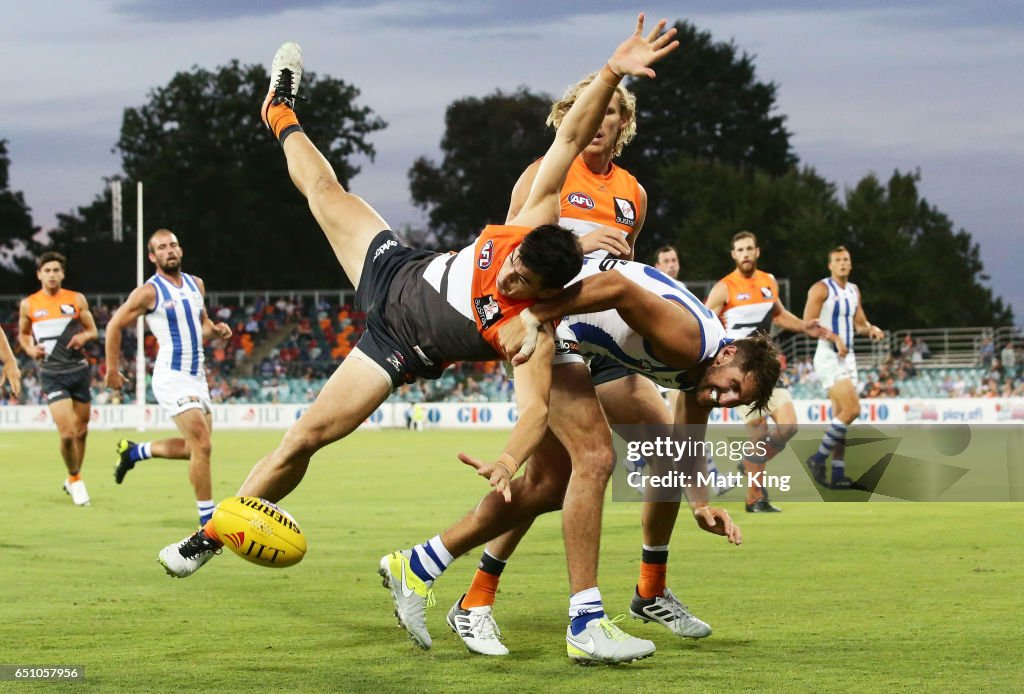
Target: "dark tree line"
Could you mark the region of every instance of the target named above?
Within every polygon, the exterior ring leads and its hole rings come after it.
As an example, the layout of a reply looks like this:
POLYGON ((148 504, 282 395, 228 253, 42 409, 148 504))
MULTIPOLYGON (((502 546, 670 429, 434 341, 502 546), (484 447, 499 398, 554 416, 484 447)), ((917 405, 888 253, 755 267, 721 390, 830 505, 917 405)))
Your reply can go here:
MULTIPOLYGON (((638 259, 648 259, 655 248, 667 242, 679 247, 684 279, 716 279, 733 269, 728 246, 734 232, 748 228, 760 237, 763 268, 791 279, 798 313, 807 287, 826 274, 826 251, 842 243, 853 252, 854 280, 862 286, 872 317, 889 328, 1011 323, 1012 312, 986 286, 977 243, 918 193, 919 171, 894 171, 886 181, 869 174, 850 190, 841 191, 795 156, 783 115, 777 112, 777 85, 758 80, 753 57, 686 22, 676 24, 682 48, 658 66, 658 79, 628 82, 638 99, 638 135, 619 161, 647 188, 651 205, 638 245, 638 259)), ((269 81, 264 67, 233 64, 211 71, 196 67, 151 92, 145 105, 126 109, 116 151, 121 152, 123 178, 146 181, 146 222, 179 231, 188 267, 216 289, 334 287, 348 284, 300 194, 289 183, 281 151, 259 120, 257 107, 269 81)), ((485 223, 503 220, 513 184, 522 170, 545 151, 553 134, 543 125, 552 97, 521 89, 456 100, 447 109, 440 161, 419 157, 409 171, 411 195, 429 218, 428 229, 409 232, 443 250, 468 242, 485 223)), ((49 240, 74 260, 74 286, 92 291, 130 288, 134 273, 110 272, 112 266, 134 267, 135 191, 124 190, 127 244, 112 243, 109 191, 60 218, 49 240)), ((322 149, 346 185, 358 172, 352 158, 375 155, 368 136, 386 125, 369 108, 358 104, 359 90, 342 80, 306 74, 303 85, 302 126, 322 149)), ((37 231, 21 194, 9 190, 7 146, 0 141, 0 252, 39 250, 32 238, 37 231)), ((30 260, 21 259, 15 268, 0 271, 0 285, 8 291, 29 290, 35 283, 30 260)))

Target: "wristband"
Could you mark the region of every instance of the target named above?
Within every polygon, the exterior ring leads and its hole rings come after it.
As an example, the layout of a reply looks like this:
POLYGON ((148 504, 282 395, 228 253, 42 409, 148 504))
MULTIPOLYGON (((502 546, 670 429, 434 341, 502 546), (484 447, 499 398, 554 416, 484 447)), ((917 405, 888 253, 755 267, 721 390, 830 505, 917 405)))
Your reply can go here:
POLYGON ((607 63, 601 70, 599 74, 601 81, 611 88, 615 89, 624 76, 614 71, 615 70, 607 63))
POLYGON ((496 462, 504 467, 509 473, 509 478, 512 478, 521 465, 508 453, 502 453, 498 458, 496 462))

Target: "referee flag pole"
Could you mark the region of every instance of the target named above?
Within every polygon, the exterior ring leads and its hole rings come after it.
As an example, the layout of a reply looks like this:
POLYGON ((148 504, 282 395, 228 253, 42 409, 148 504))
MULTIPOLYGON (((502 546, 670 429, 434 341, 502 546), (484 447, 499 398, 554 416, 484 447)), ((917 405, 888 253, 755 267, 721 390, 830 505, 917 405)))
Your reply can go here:
MULTIPOLYGON (((145 329, 145 322, 143 316, 138 316, 136 328, 137 343, 136 348, 136 392, 137 426, 138 431, 145 431, 146 391, 146 359, 144 347, 145 329)), ((144 282, 143 248, 144 244, 143 205, 143 182, 137 181, 137 252, 136 256, 137 264, 137 279, 136 286, 141 286, 144 282)))

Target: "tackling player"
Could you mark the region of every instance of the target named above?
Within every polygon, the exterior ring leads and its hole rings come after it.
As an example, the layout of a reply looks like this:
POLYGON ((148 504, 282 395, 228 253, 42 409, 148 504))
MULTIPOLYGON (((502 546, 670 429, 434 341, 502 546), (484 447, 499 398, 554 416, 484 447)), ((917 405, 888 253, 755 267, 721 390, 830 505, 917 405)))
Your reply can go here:
POLYGON ((862 306, 859 288, 849 280, 852 264, 850 253, 844 246, 838 246, 830 251, 828 257, 829 277, 814 284, 809 291, 804 311, 804 321, 817 320, 838 335, 849 349, 843 352, 839 345, 819 338, 814 358, 814 367, 822 385, 831 401, 832 419, 824 434, 819 448, 806 462, 817 484, 835 489, 848 489, 855 483, 845 475, 845 442, 848 428, 861 412, 856 386, 858 380, 856 360, 852 347, 855 334, 865 335, 876 342, 885 338, 885 331, 869 322, 862 306), (826 460, 832 455, 831 477, 826 481, 826 460))
MULTIPOLYGON (((368 327, 356 349, 329 380, 315 402, 292 427, 276 450, 255 466, 239 493, 278 501, 301 481, 313 452, 355 430, 406 378, 439 376, 446 362, 457 360, 489 360, 502 353, 497 331, 540 297, 555 294, 578 272, 582 254, 572 233, 557 227, 559 192, 574 158, 591 142, 622 75, 654 76, 649 66, 678 46, 662 20, 645 38, 641 14, 635 33, 616 50, 597 79, 583 91, 561 124, 537 174, 525 206, 507 225, 487 227, 476 243, 451 256, 404 248, 371 206, 342 188, 330 167, 302 131, 291 107, 302 67, 297 45, 284 44, 272 66, 272 89, 265 103, 263 118, 283 146, 293 181, 308 199, 312 211, 357 290, 357 303, 368 312, 368 327)), ((520 417, 500 458, 477 467, 504 498, 502 505, 515 505, 508 485, 511 477, 537 445, 546 429, 553 341, 549 333, 539 339, 539 359, 515 367, 517 401, 520 417)), ((161 551, 161 559, 172 575, 188 576, 201 566, 221 547, 209 523, 202 531, 161 551)), ((516 524, 493 509, 474 518, 475 530, 486 540, 516 524)), ((400 553, 381 568, 390 582, 407 575, 410 558, 400 553)), ((431 550, 441 563, 451 558, 440 544, 431 543, 431 550)))
POLYGON ((82 294, 63 288, 67 260, 62 254, 50 251, 42 254, 37 261, 37 275, 42 289, 22 300, 20 305, 19 342, 26 353, 40 362, 40 381, 50 412, 59 432, 61 455, 68 472, 63 488, 77 506, 90 505, 90 498, 81 475, 91 410, 90 367, 82 350, 86 343, 98 337, 98 331, 86 299, 82 294))

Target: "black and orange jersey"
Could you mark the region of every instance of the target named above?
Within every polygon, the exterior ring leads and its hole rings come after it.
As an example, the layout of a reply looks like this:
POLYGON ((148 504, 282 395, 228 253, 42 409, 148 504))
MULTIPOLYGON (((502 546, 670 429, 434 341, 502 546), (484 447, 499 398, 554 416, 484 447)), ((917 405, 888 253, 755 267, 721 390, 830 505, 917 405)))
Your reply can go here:
POLYGON ((68 349, 68 342, 72 336, 82 331, 83 327, 79 319, 78 296, 77 292, 62 288, 54 294, 41 290, 27 297, 28 309, 28 318, 31 322, 33 336, 37 343, 43 346, 46 355, 41 365, 42 369, 50 372, 73 371, 88 365, 83 353, 79 350, 68 349))
POLYGON ((737 269, 722 279, 728 290, 728 297, 721 314, 725 320, 728 337, 735 340, 747 337, 758 331, 767 333, 771 325, 778 296, 778 286, 774 276, 769 273, 756 269, 750 278, 742 275, 737 269))

